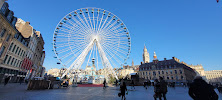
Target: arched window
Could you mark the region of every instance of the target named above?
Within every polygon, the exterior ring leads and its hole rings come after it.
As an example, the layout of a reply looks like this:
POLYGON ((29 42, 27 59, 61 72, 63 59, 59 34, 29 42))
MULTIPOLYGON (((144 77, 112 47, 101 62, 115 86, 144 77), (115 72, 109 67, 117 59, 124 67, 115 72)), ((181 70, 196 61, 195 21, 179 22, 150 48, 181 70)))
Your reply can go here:
POLYGON ((162 74, 164 74, 164 71, 162 71, 162 74))

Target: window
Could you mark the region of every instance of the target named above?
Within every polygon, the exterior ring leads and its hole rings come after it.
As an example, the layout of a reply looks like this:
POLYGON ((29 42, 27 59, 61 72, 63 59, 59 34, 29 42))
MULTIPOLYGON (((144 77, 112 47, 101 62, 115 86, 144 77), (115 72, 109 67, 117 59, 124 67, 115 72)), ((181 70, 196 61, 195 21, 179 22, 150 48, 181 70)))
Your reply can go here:
POLYGON ((18 56, 20 54, 21 48, 20 48, 18 52, 18 56))
POLYGON ((25 52, 24 51, 22 57, 24 57, 25 52))
POLYGON ((13 65, 14 59, 13 57, 10 65, 13 65))
POLYGON ((168 71, 166 69, 166 74, 168 74, 168 71))
POLYGON ((6 31, 6 29, 3 29, 0 34, 1 37, 3 37, 6 31))
POLYGON ((18 46, 15 52, 16 55, 19 48, 18 46))
POLYGON ((162 71, 162 74, 164 74, 164 71, 162 71))
POLYGON ((1 57, 5 49, 5 45, 4 47, 3 45, 0 51, 0 57, 1 57))
POLYGON ((172 81, 174 79, 172 75, 171 77, 172 81))
POLYGON ((147 71, 146 74, 147 76, 147 71))
POLYGON ((175 70, 175 74, 177 74, 177 70, 175 70))
POLYGON ((169 65, 169 68, 171 68, 171 65, 169 65))
POLYGON ((183 79, 183 76, 181 76, 181 79, 183 79))
POLYGON ((23 50, 22 51, 20 54, 20 56, 22 56, 23 50))
POLYGON ((9 51, 10 51, 14 43, 11 43, 10 48, 9 46, 9 51))
POLYGON ((17 68, 20 61, 19 59, 16 65, 17 68))
POLYGON ((21 42, 22 38, 19 34, 18 40, 21 42))
POLYGON ((22 61, 19 63, 19 67, 21 67, 22 61))
POLYGON ((14 38, 16 38, 17 40, 18 36, 18 34, 17 32, 14 36, 14 38))
POLYGON ((16 47, 16 46, 15 44, 12 50, 13 53, 14 51, 16 47))
POLYGON ((17 61, 17 59, 15 59, 15 61, 13 65, 14 67, 16 65, 17 61))
POLYGON ((11 36, 11 34, 9 34, 6 39, 7 43, 8 42, 11 36))
POLYGON ((182 74, 182 70, 178 70, 180 71, 180 74, 182 74))
POLYGON ((11 56, 9 56, 9 58, 7 62, 8 65, 11 59, 11 56))
POLYGON ((169 79, 168 75, 167 78, 168 79, 169 79))
POLYGON ((158 74, 160 74, 160 71, 158 71, 158 74))
POLYGON ((143 74, 144 76, 144 71, 143 74))
POLYGON ((149 71, 149 76, 151 74, 149 71))
POLYGON ((153 73, 154 77, 156 74, 156 72, 154 70, 153 73))
POLYGON ((170 70, 170 74, 172 74, 172 70, 170 70))
POLYGON ((5 63, 8 57, 8 55, 6 55, 4 59, 4 63, 5 63))

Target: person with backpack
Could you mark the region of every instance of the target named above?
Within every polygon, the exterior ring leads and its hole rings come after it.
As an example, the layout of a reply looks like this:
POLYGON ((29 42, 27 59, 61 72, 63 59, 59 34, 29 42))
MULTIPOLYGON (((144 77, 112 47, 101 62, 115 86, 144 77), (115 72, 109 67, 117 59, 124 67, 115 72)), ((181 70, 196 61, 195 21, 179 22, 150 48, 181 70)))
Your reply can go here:
POLYGON ((160 99, 158 100, 162 100, 161 97, 161 88, 160 83, 157 78, 156 80, 155 78, 154 83, 154 93, 155 93, 153 97, 154 97, 155 100, 157 100, 158 97, 160 99))
POLYGON ((190 85, 189 89, 189 93, 190 97, 194 100, 218 100, 218 96, 216 92, 214 91, 214 87, 206 82, 206 81, 203 80, 201 76, 197 76, 190 85))

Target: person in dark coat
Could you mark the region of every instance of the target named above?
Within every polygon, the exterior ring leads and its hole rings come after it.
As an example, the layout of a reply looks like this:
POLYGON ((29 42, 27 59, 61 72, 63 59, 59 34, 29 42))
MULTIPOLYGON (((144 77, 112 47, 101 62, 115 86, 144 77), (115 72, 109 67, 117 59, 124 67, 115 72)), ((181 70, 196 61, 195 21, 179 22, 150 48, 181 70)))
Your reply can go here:
POLYGON ((131 89, 134 88, 135 89, 134 85, 134 81, 132 79, 131 83, 132 87, 131 85, 131 89))
POLYGON ((126 99, 125 94, 126 90, 127 92, 126 83, 124 81, 123 83, 120 87, 122 99, 123 100, 124 97, 124 100, 126 99))
POLYGON ((164 100, 168 100, 166 98, 167 88, 167 84, 163 78, 163 77, 158 78, 160 79, 160 92, 164 99, 164 100))
POLYGON ((104 79, 103 86, 104 84, 103 89, 106 88, 106 79, 104 79))
POLYGON ((154 99, 157 100, 158 97, 160 99, 158 100, 162 100, 161 97, 161 88, 160 83, 157 78, 156 80, 155 78, 155 80, 154 83, 155 81, 154 86, 154 90, 155 94, 154 95, 154 99))
POLYGON ((10 79, 10 77, 6 77, 4 82, 4 86, 6 86, 10 79))
POLYGON ((192 99, 193 97, 193 100, 218 100, 218 96, 216 92, 214 91, 214 87, 211 85, 207 83, 206 84, 206 80, 205 82, 202 78, 203 77, 197 76, 194 80, 190 85, 189 90, 189 94, 192 99))

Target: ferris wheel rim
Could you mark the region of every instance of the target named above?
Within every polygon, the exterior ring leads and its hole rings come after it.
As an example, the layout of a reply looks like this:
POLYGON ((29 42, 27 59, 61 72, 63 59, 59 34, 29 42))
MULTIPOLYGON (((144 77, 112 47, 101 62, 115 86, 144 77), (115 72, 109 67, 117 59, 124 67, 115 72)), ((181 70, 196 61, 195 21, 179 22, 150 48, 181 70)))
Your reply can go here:
POLYGON ((129 44, 128 55, 127 56, 124 60, 123 65, 125 61, 126 58, 127 60, 129 57, 130 52, 131 54, 131 38, 129 32, 129 31, 124 22, 117 16, 111 12, 107 10, 99 8, 93 7, 86 7, 84 8, 77 9, 73 11, 71 11, 71 12, 67 14, 63 17, 62 18, 56 26, 55 30, 54 28, 53 38, 53 50, 56 57, 63 66, 65 67, 67 66, 63 63, 58 55, 58 53, 56 51, 56 42, 54 40, 56 40, 55 37, 55 35, 58 25, 60 25, 60 24, 64 19, 65 18, 69 15, 75 12, 79 11, 83 9, 96 9, 102 11, 106 11, 106 12, 111 14, 116 17, 116 18, 120 20, 120 22, 123 24, 124 28, 125 26, 128 33, 128 34, 129 39, 130 37, 129 42, 128 46, 129 44))

